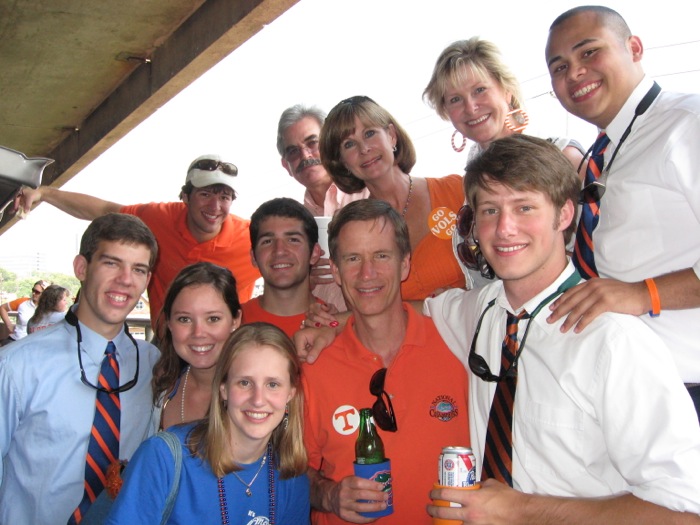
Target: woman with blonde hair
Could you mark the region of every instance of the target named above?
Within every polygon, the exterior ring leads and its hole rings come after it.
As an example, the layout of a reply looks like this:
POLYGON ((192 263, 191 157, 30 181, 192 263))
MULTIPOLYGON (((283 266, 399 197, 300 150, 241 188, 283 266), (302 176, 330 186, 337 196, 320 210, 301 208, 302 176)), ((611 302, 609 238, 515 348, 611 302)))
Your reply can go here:
MULTIPOLYGON (((469 153, 469 161, 496 139, 523 132, 530 120, 524 110, 520 85, 515 76, 503 62, 499 50, 493 43, 476 37, 465 40, 456 41, 444 49, 437 60, 430 80, 423 94, 424 98, 440 117, 451 122, 456 129, 451 138, 454 150, 460 152, 465 148, 468 139, 475 143, 469 153), (462 141, 456 140, 458 132, 462 141)), ((550 138, 577 169, 583 155, 583 150, 577 142, 568 139, 550 138)))
MULTIPOLYGON (((167 523, 248 524, 254 519, 260 523, 295 525, 309 523, 309 483, 306 475, 307 461, 302 434, 303 396, 300 384, 300 365, 291 340, 278 328, 266 323, 254 323, 241 327, 226 342, 217 366, 212 386, 209 413, 205 419, 170 429, 180 441, 183 451, 179 490, 167 523)), ((124 473, 124 483, 107 520, 108 524, 147 524, 160 523, 175 471, 173 456, 164 440, 154 437, 144 442, 133 456, 124 473)))
POLYGON ((448 228, 440 227, 452 223, 464 200, 461 175, 450 175, 440 178, 412 177, 411 171, 416 161, 415 149, 407 133, 386 110, 368 97, 356 96, 339 102, 329 113, 320 133, 320 152, 322 163, 338 187, 346 193, 355 193, 367 187, 370 197, 386 201, 404 218, 408 226, 411 244, 411 269, 407 280, 402 283, 402 297, 406 300, 422 300, 439 289, 464 286, 463 278, 459 266, 453 257, 448 228))
MULTIPOLYGON (((452 147, 457 152, 464 151, 468 139, 474 142, 469 152, 467 163, 476 157, 494 141, 524 131, 529 121, 523 106, 523 98, 519 84, 515 76, 503 62, 499 50, 493 43, 476 37, 465 40, 456 41, 445 48, 437 59, 430 81, 424 91, 423 97, 442 119, 450 120, 455 129, 452 138, 452 147), (455 139, 460 133, 461 141, 455 139)), ((494 273, 481 256, 478 244, 471 235, 473 214, 465 202, 465 206, 461 207, 453 237, 453 248, 455 257, 461 265, 468 289, 484 285, 494 278, 494 273)), ((547 139, 559 148, 579 173, 582 181, 586 173, 583 161, 584 150, 577 141, 564 137, 551 137, 547 139)), ((573 248, 573 240, 569 247, 573 248)))

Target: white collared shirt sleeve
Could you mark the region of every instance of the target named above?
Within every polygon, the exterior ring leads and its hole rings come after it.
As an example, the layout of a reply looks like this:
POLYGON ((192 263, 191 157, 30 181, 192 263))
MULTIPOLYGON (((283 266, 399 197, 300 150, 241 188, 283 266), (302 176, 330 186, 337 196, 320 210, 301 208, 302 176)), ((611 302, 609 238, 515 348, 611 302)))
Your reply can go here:
POLYGON ((449 289, 435 297, 426 299, 423 305, 423 313, 432 319, 441 336, 451 351, 462 363, 468 371, 468 355, 479 312, 476 311, 476 302, 478 291, 466 291, 462 289, 449 289))

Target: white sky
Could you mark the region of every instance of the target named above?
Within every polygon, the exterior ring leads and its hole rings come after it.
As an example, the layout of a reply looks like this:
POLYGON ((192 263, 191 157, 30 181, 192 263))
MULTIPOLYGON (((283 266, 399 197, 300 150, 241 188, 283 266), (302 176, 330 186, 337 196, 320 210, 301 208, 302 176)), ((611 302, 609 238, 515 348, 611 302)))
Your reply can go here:
MULTIPOLYGON (((264 201, 281 195, 300 199, 304 190, 282 169, 276 147, 276 129, 280 112, 296 103, 315 104, 327 111, 343 98, 361 94, 371 97, 387 109, 405 127, 415 143, 419 158, 412 175, 433 177, 462 172, 467 153, 457 154, 450 148, 451 124, 439 119, 422 100, 422 92, 429 79, 436 58, 445 46, 456 40, 478 36, 495 42, 522 85, 531 123, 526 132, 540 136, 570 135, 587 147, 595 138, 595 128, 565 113, 556 99, 547 94, 551 90, 543 53, 549 25, 557 15, 581 2, 563 1, 529 1, 473 2, 466 0, 407 1, 403 0, 302 0, 180 94, 70 181, 62 189, 90 194, 123 204, 176 200, 190 161, 203 154, 216 153, 239 166, 238 198, 231 211, 246 218, 264 201)), ((700 29, 687 1, 668 0, 651 8, 631 0, 610 1, 605 4, 619 11, 645 45, 644 68, 666 89, 700 93, 700 29)), ((0 237, 0 253, 49 253, 49 270, 72 274, 71 262, 87 222, 75 220, 43 203, 32 214, 0 237)))

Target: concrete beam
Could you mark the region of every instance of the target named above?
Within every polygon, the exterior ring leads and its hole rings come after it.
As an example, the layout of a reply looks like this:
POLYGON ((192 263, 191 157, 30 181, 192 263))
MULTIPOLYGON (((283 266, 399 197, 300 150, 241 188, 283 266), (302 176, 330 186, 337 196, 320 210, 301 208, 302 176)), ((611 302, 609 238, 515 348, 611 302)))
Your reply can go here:
MULTIPOLYGON (((44 172, 43 185, 62 186, 91 162, 191 83, 292 6, 299 0, 207 0, 169 37, 140 65, 79 125, 73 130, 47 156, 57 161, 44 172)), ((17 219, 6 216, 0 224, 0 234, 10 227, 17 219)))

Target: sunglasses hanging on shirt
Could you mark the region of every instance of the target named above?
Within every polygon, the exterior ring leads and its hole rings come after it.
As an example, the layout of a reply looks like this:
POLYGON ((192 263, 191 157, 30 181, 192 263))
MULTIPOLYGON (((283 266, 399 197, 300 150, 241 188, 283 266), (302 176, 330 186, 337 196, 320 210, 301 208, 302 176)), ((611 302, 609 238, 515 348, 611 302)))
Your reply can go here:
POLYGON ((560 295, 577 284, 581 279, 580 274, 575 270, 557 289, 557 290, 545 298, 531 313, 522 319, 529 319, 519 346, 518 350, 509 368, 499 375, 493 374, 485 359, 476 353, 476 344, 482 323, 486 314, 496 303, 496 297, 489 302, 479 318, 472 341, 468 358, 468 363, 471 371, 483 381, 492 382, 500 382, 506 377, 513 377, 517 376, 517 364, 520 356, 524 350, 532 321, 540 312, 544 307, 560 295))
POLYGON ((397 424, 393 408, 389 394, 385 391, 384 387, 387 370, 386 368, 381 368, 374 373, 370 381, 369 389, 371 394, 378 398, 372 407, 372 415, 375 422, 380 429, 390 432, 397 432, 397 424))
POLYGON ((116 389, 106 389, 93 384, 88 380, 83 366, 81 349, 82 337, 78 317, 72 309, 69 309, 65 318, 68 324, 75 327, 76 331, 78 360, 81 374, 81 382, 87 386, 99 391, 104 392, 109 394, 126 392, 132 388, 137 384, 139 373, 139 366, 140 364, 138 344, 130 333, 127 324, 123 323, 126 334, 132 342, 136 351, 136 371, 134 377, 129 381, 116 389))

